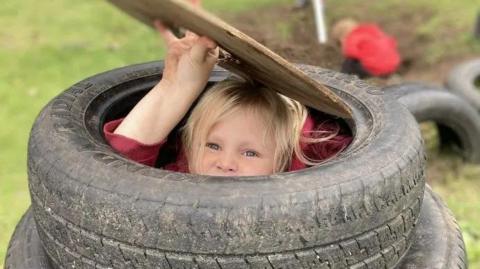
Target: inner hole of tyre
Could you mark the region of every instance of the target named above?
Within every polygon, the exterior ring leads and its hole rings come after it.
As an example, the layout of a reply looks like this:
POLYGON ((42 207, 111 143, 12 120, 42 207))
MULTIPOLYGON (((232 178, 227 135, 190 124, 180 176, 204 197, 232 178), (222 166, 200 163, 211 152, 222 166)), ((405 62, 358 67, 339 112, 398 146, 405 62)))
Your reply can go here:
MULTIPOLYGON (((94 100, 89 107, 86 114, 87 128, 92 136, 106 144, 107 143, 103 135, 103 125, 109 121, 125 117, 142 98, 147 94, 149 90, 153 88, 158 81, 158 75, 151 78, 143 78, 142 81, 134 81, 122 84, 105 92, 94 100)), ((177 143, 180 139, 179 130, 185 123, 192 109, 196 104, 195 102, 190 110, 169 135, 167 139, 168 142, 161 148, 155 167, 160 168, 169 163, 175 162, 178 150, 176 147, 177 143)), ((355 133, 355 127, 352 121, 345 121, 341 119, 336 119, 342 129, 351 135, 355 133)), ((311 115, 326 116, 323 113, 309 108, 311 115)), ((210 87, 216 83, 216 82, 209 82, 206 87, 210 87)))
POLYGON ((478 91, 479 89, 480 91, 480 75, 478 76, 476 76, 474 80, 474 85, 478 91))
POLYGON ((427 121, 420 124, 420 128, 423 138, 425 142, 425 147, 428 155, 432 155, 437 154, 441 152, 459 152, 463 151, 464 147, 462 143, 460 138, 455 130, 449 126, 431 121, 427 121))

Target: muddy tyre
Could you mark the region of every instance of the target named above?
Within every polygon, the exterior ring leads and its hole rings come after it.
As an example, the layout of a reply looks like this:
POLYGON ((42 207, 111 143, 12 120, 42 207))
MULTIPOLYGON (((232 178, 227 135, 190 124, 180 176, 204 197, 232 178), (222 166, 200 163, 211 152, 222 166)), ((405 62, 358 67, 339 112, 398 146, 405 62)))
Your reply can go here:
POLYGON ((419 219, 413 238, 413 245, 401 262, 398 269, 430 268, 441 269, 448 269, 453 268, 464 269, 468 268, 467 254, 465 248, 465 246, 460 228, 458 224, 450 211, 436 194, 428 187, 427 187, 419 219))
POLYGON ((477 111, 480 111, 480 69, 480 57, 479 59, 471 60, 458 65, 452 69, 447 78, 446 84, 446 88, 462 97, 468 102, 472 104, 477 111))
MULTIPOLYGON (((427 187, 421 209, 420 214, 412 240, 412 246, 399 263, 398 269, 426 268, 447 269, 452 268, 467 269, 467 257, 464 243, 460 229, 456 221, 450 211, 444 204, 437 195, 433 193, 431 189, 427 187)), ((12 237, 6 261, 6 269, 48 269, 52 268, 49 263, 38 236, 33 218, 30 211, 27 212, 18 225, 16 231, 12 237)))
POLYGON ((442 88, 418 83, 408 83, 395 85, 384 88, 385 94, 397 100, 408 108, 408 109, 415 117, 418 122, 423 122, 432 121, 437 124, 440 142, 442 147, 454 146, 460 150, 460 153, 465 160, 476 163, 480 163, 480 114, 468 103, 458 96, 442 88))
POLYGON ((34 222, 31 210, 29 209, 20 220, 10 241, 5 262, 5 269, 48 269, 52 268, 49 261, 46 253, 44 250, 37 232, 35 222, 34 222))
MULTIPOLYGON (((412 239, 412 246, 399 263, 398 269, 426 268, 447 269, 452 268, 467 269, 467 257, 464 243, 460 229, 456 221, 450 211, 436 194, 434 194, 430 188, 426 189, 419 218, 412 239)), ((52 268, 49 263, 37 233, 35 224, 30 209, 21 220, 17 227, 16 231, 12 237, 5 264, 7 269, 48 269, 52 268)), ((384 252, 384 255, 389 255, 389 253, 384 252)))
MULTIPOLYGON (((321 165, 299 171, 259 177, 229 178, 177 173, 140 165, 117 154, 106 143, 101 131, 105 122, 125 115, 133 106, 160 78, 163 65, 158 62, 125 67, 94 76, 76 84, 52 100, 40 113, 31 131, 28 154, 29 184, 38 230, 50 259, 58 266, 84 268, 132 267, 143 268, 323 268, 328 265, 340 268, 368 263, 372 267, 392 267, 407 250, 423 197, 425 158, 420 131, 412 115, 396 101, 384 99, 379 90, 349 76, 310 66, 300 66, 309 75, 332 88, 352 109, 354 117, 349 123, 354 133, 353 143, 335 159, 321 165), (390 257, 383 256, 384 251, 394 252, 390 257)), ((227 75, 226 71, 216 70, 212 78, 227 75)))

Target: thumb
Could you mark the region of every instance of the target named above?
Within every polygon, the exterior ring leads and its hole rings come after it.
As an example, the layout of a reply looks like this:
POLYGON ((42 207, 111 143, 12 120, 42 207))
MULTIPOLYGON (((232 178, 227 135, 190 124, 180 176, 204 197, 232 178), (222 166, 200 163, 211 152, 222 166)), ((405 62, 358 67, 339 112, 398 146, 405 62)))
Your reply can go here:
POLYGON ((217 47, 216 43, 209 39, 205 37, 200 37, 197 41, 193 46, 190 52, 190 53, 192 60, 198 63, 203 63, 206 61, 207 57, 210 58, 218 54, 215 51, 217 47))
POLYGON ((208 53, 207 54, 206 58, 206 62, 210 64, 216 64, 219 57, 220 52, 220 48, 218 47, 214 48, 216 49, 210 49, 208 53))
POLYGON ((190 1, 193 5, 199 7, 197 6, 201 6, 201 0, 192 0, 190 1))

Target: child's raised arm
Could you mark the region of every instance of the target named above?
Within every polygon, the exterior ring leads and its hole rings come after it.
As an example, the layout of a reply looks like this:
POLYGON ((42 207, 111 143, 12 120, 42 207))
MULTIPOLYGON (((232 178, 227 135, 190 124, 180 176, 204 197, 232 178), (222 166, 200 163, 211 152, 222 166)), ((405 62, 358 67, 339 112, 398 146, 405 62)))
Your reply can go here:
POLYGON ((173 35, 171 31, 158 21, 154 23, 167 45, 167 52, 163 76, 159 83, 134 107, 114 132, 145 144, 155 144, 165 139, 172 130, 184 116, 192 104, 205 87, 211 72, 218 58, 218 49, 215 42, 206 37, 201 37, 191 32, 187 32, 184 38, 179 39, 173 35))

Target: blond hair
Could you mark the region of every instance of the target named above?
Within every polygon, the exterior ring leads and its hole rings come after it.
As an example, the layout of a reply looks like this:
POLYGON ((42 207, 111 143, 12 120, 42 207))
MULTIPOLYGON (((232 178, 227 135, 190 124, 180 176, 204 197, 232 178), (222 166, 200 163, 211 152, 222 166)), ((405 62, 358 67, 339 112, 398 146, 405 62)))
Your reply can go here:
POLYGON ((264 87, 256 87, 251 83, 234 79, 228 79, 216 84, 206 91, 192 111, 190 116, 181 130, 181 137, 187 158, 190 172, 196 168, 203 154, 207 137, 210 130, 214 125, 225 117, 242 109, 255 113, 263 119, 266 128, 263 138, 263 142, 269 137, 274 137, 275 144, 274 161, 274 172, 282 172, 289 168, 294 152, 300 161, 308 165, 318 164, 322 160, 315 160, 306 156, 301 149, 300 142, 307 143, 316 143, 328 140, 335 136, 337 132, 323 131, 314 131, 321 136, 315 138, 302 135, 302 129, 309 112, 305 106, 296 101, 264 87), (193 151, 194 147, 199 147, 199 151, 193 151))
POLYGON ((332 36, 335 41, 336 39, 339 44, 343 43, 345 39, 348 35, 358 24, 358 22, 353 19, 349 18, 347 18, 339 21, 334 24, 332 28, 332 36))

